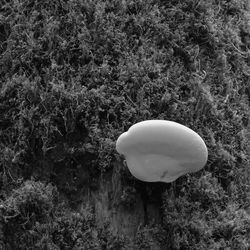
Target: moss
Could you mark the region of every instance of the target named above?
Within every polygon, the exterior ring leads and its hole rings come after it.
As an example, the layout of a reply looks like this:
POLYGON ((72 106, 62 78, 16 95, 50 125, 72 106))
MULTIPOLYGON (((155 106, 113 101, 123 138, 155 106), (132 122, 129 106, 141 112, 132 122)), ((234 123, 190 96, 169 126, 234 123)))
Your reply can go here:
MULTIPOLYGON (((22 243, 21 248, 26 249, 25 242, 39 249, 70 249, 84 248, 82 226, 85 222, 76 211, 59 216, 53 225, 50 212, 60 206, 50 197, 55 185, 58 193, 65 198, 67 211, 70 203, 95 186, 93 182, 106 172, 111 172, 116 158, 115 143, 117 137, 136 122, 148 119, 164 119, 179 122, 198 132, 206 142, 209 150, 209 159, 204 172, 182 177, 176 181, 167 199, 165 219, 170 217, 170 221, 165 223, 161 233, 169 240, 168 249, 187 249, 191 246, 195 249, 226 248, 231 244, 237 249, 250 247, 246 232, 248 215, 242 211, 249 211, 249 174, 246 169, 249 164, 249 86, 249 4, 248 0, 232 1, 175 1, 148 0, 144 1, 99 1, 95 0, 79 1, 22 1, 5 1, 1 7, 0 30, 0 147, 0 197, 5 205, 5 216, 13 216, 18 209, 10 210, 10 202, 29 201, 25 193, 29 193, 34 216, 29 221, 26 213, 8 220, 6 227, 18 228, 17 240, 22 243), (226 214, 230 199, 234 204, 231 208, 237 215, 233 220, 237 221, 227 233, 223 226, 231 223, 226 214), (53 234, 59 227, 68 229, 69 241, 54 241, 53 234), (196 205, 200 209, 188 221, 176 215, 180 213, 186 216, 191 211, 195 211, 196 205), (78 232, 79 243, 74 242, 72 230, 78 232), (25 226, 29 226, 36 236, 32 235, 25 226), (211 225, 206 216, 211 216, 211 225), (236 231, 237 239, 231 235, 236 231), (174 232, 175 238, 171 237, 170 232, 174 232), (219 222, 219 216, 226 217, 219 222), (32 178, 38 182, 29 182, 32 178), (53 183, 48 185, 40 183, 53 183)), ((116 248, 124 241, 111 232, 106 244, 97 241, 98 236, 86 234, 90 237, 88 248, 116 248)), ((126 191, 131 189, 142 190, 144 186, 124 170, 121 177, 126 191)), ((156 199, 160 205, 166 198, 155 197, 154 185, 148 182, 146 191, 149 200, 156 199)), ((137 237, 135 250, 143 246, 150 248, 146 242, 149 228, 137 237)), ((133 201, 133 192, 128 191, 124 196, 126 201, 133 201)), ((6 249, 11 248, 12 239, 5 240, 6 249)), ((96 232, 97 224, 89 226, 96 232)), ((162 188, 170 190, 168 186, 162 188)))

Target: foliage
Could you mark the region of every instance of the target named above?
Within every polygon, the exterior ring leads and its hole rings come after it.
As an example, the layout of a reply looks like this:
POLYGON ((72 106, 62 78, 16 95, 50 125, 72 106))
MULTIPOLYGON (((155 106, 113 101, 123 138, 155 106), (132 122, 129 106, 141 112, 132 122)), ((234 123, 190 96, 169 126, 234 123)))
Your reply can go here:
POLYGON ((26 181, 22 186, 15 190, 1 205, 1 218, 3 222, 1 234, 5 240, 2 243, 1 247, 5 249, 87 249, 95 249, 99 250, 104 248, 111 249, 122 249, 125 243, 126 239, 123 237, 112 233, 108 227, 99 228, 96 224, 94 215, 90 205, 83 208, 78 212, 72 211, 68 209, 66 204, 59 199, 57 190, 49 184, 47 185, 40 182, 30 181, 26 181))
MULTIPOLYGON (((20 243, 19 248, 28 249, 25 242, 39 249, 115 249, 124 247, 127 243, 123 236, 118 236, 110 229, 99 230, 94 219, 94 211, 71 211, 68 204, 81 203, 85 192, 99 188, 99 182, 103 175, 111 172, 116 158, 115 145, 116 138, 136 122, 148 119, 160 119, 173 120, 189 127, 198 132, 205 141, 209 151, 209 159, 204 171, 179 178, 171 188, 167 190, 160 203, 164 202, 162 219, 164 228, 159 229, 149 226, 138 231, 134 244, 135 249, 162 247, 162 239, 167 239, 169 249, 212 249, 227 248, 244 249, 249 247, 248 233, 249 227, 250 185, 249 161, 250 153, 249 141, 250 65, 250 5, 248 0, 191 0, 175 1, 151 0, 101 1, 93 0, 75 1, 60 1, 4 0, 0 8, 0 194, 6 239, 4 244, 7 248, 20 243), (63 196, 66 201, 63 212, 59 213, 61 207, 56 199, 63 196), (8 232, 16 228, 15 240, 8 232), (156 231, 158 236, 151 240, 156 231)), ((119 202, 133 207, 136 192, 146 187, 125 171, 120 174, 124 181, 119 202)), ((156 192, 152 183, 147 185, 145 193, 147 200, 153 200, 156 192)))
POLYGON ((12 192, 8 198, 2 202, 1 207, 1 215, 3 223, 3 229, 1 233, 4 235, 5 240, 7 249, 27 249, 28 246, 32 246, 32 230, 37 224, 44 223, 49 219, 47 218, 53 217, 53 213, 55 212, 57 193, 56 188, 49 184, 45 186, 42 182, 26 181, 22 186, 12 192))
MULTIPOLYGON (((225 206, 220 207, 215 201, 210 199, 205 195, 203 201, 193 201, 192 196, 196 194, 191 192, 179 197, 173 197, 170 201, 166 195, 164 205, 165 213, 164 220, 166 241, 170 249, 230 249, 247 249, 250 245, 249 237, 250 231, 250 217, 246 210, 242 209, 237 203, 228 202, 225 206), (209 206, 205 208, 203 203, 209 204, 209 200, 214 202, 209 206)), ((213 197, 218 197, 219 192, 216 185, 206 189, 207 193, 212 194, 213 197)))
POLYGON ((165 235, 165 229, 158 225, 149 225, 144 227, 143 227, 138 230, 136 235, 134 245, 133 244, 134 249, 140 249, 151 250, 155 249, 156 250, 161 249, 165 249, 166 248, 165 235))

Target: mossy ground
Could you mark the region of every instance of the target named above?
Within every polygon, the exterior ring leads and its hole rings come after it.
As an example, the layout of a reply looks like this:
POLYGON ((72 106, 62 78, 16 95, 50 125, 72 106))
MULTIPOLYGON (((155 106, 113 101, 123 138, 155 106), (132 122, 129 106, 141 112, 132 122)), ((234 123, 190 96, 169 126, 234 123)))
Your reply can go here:
POLYGON ((189 0, 180 1, 143 0, 107 1, 91 0, 33 1, 29 0, 3 1, 0 7, 0 121, 1 244, 2 249, 122 249, 127 247, 126 236, 112 234, 104 224, 101 229, 96 225, 94 213, 90 207, 78 212, 73 206, 81 202, 80 194, 87 188, 95 189, 102 174, 111 171, 118 155, 115 150, 115 140, 134 123, 148 119, 163 119, 176 121, 191 128, 203 137, 209 149, 209 158, 205 169, 197 173, 179 178, 170 188, 138 182, 124 170, 123 177, 124 192, 120 203, 129 205, 133 204, 134 194, 145 187, 147 199, 154 199, 158 189, 164 194, 156 199, 163 208, 162 225, 148 225, 139 229, 130 249, 243 249, 248 249, 250 245, 250 130, 249 126, 250 104, 250 5, 248 0, 189 0))

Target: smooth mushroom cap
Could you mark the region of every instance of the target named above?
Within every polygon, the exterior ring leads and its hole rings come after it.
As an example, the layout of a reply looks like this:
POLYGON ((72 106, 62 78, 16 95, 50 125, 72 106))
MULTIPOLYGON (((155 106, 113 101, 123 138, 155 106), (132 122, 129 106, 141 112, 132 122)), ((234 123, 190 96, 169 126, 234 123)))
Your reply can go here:
POLYGON ((128 131, 122 134, 118 139, 116 145, 116 149, 119 153, 124 155, 129 169, 132 175, 141 180, 151 182, 161 181, 166 182, 172 182, 182 175, 188 173, 197 171, 204 167, 207 161, 208 155, 207 147, 201 137, 191 129, 175 122, 163 120, 150 120, 146 121, 140 122, 130 127, 128 131))

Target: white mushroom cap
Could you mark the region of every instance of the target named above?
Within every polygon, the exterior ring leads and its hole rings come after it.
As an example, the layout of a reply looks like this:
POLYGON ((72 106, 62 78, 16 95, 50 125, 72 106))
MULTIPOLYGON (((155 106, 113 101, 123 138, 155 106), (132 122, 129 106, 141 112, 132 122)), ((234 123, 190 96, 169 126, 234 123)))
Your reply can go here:
POLYGON ((146 120, 138 123, 130 127, 128 131, 120 135, 116 143, 116 149, 119 153, 124 155, 129 169, 132 175, 141 180, 151 182, 163 181, 164 182, 172 182, 182 175, 192 172, 196 172, 205 166, 208 156, 208 151, 204 142, 200 136, 188 127, 172 121, 162 120, 146 120))

